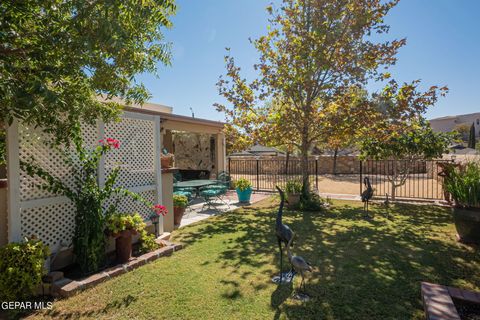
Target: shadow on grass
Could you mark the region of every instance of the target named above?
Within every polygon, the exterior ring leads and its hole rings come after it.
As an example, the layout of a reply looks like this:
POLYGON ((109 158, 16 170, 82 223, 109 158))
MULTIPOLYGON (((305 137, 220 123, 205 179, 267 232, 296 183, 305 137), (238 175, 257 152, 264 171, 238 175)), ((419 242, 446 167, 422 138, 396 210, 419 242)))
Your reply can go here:
MULTIPOLYGON (((384 208, 378 205, 371 206, 376 218, 364 220, 360 203, 345 202, 322 213, 303 213, 296 211, 285 211, 284 220, 298 235, 297 243, 292 251, 305 258, 315 266, 314 272, 307 278, 306 291, 313 299, 304 303, 292 302, 290 298, 298 279, 295 284, 276 286, 271 296, 270 306, 275 313, 274 319, 284 315, 288 318, 382 319, 409 319, 423 316, 419 286, 421 281, 435 282, 447 285, 463 284, 471 289, 480 289, 480 270, 478 248, 467 247, 455 242, 451 215, 447 208, 403 204, 391 206, 389 213, 392 219, 387 219, 384 208)), ((269 265, 271 274, 265 274, 264 283, 255 284, 257 290, 269 290, 271 276, 278 273, 279 257, 274 228, 276 204, 261 208, 248 208, 228 213, 195 230, 181 234, 178 239, 187 245, 223 234, 233 234, 237 236, 229 238, 217 261, 241 273, 242 265, 255 269, 269 265)), ((242 295, 237 286, 225 282, 231 290, 224 296, 228 299, 236 299, 242 295)), ((255 275, 245 271, 240 275, 242 280, 248 281, 253 279, 255 275)))
POLYGON ((57 311, 54 309, 50 310, 45 314, 55 319, 72 319, 93 318, 97 318, 105 314, 114 309, 120 309, 129 307, 131 303, 136 302, 137 298, 131 295, 127 295, 120 300, 116 300, 109 303, 103 308, 98 310, 91 310, 80 312, 81 311, 73 312, 63 312, 57 311))

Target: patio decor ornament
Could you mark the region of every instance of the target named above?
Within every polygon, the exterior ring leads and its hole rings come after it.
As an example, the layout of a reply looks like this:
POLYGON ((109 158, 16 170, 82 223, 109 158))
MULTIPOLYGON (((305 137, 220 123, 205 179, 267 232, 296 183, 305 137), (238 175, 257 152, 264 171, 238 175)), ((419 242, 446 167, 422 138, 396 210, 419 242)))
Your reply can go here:
POLYGON ((303 258, 299 256, 293 256, 291 252, 290 247, 296 234, 293 234, 290 240, 287 245, 287 252, 288 258, 292 268, 295 272, 300 274, 302 278, 300 285, 300 290, 303 284, 303 293, 297 292, 294 296, 294 298, 300 300, 307 301, 311 298, 305 293, 305 272, 312 272, 312 267, 310 263, 309 263, 303 258))
POLYGON ((361 201, 364 202, 364 209, 365 217, 368 218, 368 212, 369 202, 373 196, 374 191, 371 185, 368 177, 365 177, 364 180, 364 184, 366 188, 367 189, 363 191, 361 195, 361 201))
POLYGON ((386 212, 386 216, 388 220, 389 218, 389 213, 390 205, 389 194, 387 193, 385 193, 385 197, 386 197, 385 201, 383 202, 386 212))
POLYGON ((282 219, 283 210, 285 201, 285 195, 283 191, 277 186, 276 187, 280 195, 281 200, 279 208, 276 219, 275 231, 280 252, 280 275, 272 278, 272 281, 279 284, 286 283, 290 283, 293 279, 294 275, 291 271, 283 274, 283 261, 282 242, 288 247, 288 243, 292 240, 293 234, 292 230, 287 225, 283 224, 282 219))

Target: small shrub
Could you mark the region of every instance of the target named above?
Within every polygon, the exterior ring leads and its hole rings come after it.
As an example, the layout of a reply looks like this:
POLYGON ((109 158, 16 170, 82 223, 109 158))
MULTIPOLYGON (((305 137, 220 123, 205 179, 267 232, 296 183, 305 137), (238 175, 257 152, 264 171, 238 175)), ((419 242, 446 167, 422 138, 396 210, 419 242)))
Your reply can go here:
POLYGON ((175 194, 173 196, 173 206, 176 207, 185 208, 188 204, 188 199, 185 195, 175 194))
POLYGON ((318 195, 313 193, 307 193, 306 195, 302 194, 301 199, 300 197, 299 209, 303 211, 320 211, 324 210, 327 203, 325 200, 318 195))
POLYGON ((301 181, 297 180, 291 180, 287 182, 285 191, 289 194, 298 194, 302 192, 302 189, 303 185, 301 181))
POLYGON ((140 254, 142 254, 150 252, 155 250, 161 246, 155 241, 155 235, 153 234, 148 233, 145 229, 140 232, 139 245, 140 243, 139 250, 140 254))
POLYGON ((252 186, 251 182, 248 180, 244 178, 239 178, 241 179, 236 180, 234 184, 235 189, 237 189, 241 191, 244 191, 251 188, 252 186))
POLYGON ((0 248, 0 301, 17 301, 24 300, 33 295, 35 290, 42 280, 42 276, 45 274, 44 263, 49 254, 49 249, 39 240, 30 239, 20 243, 10 243, 0 248))

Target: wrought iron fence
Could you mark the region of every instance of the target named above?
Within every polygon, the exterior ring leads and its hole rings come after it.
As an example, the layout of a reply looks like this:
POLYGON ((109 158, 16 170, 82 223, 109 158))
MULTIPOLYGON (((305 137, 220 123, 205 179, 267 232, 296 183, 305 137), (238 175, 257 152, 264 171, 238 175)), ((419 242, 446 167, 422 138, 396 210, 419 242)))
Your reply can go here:
POLYGON ((417 199, 440 200, 445 199, 445 196, 443 187, 442 164, 452 162, 447 160, 369 160, 360 162, 360 174, 359 178, 360 186, 360 193, 365 189, 364 182, 364 178, 368 177, 374 190, 374 197, 384 197, 388 193, 391 198, 393 195, 398 199, 417 199))
MULTIPOLYGON (((254 189, 258 191, 274 191, 277 185, 282 188, 285 188, 287 181, 294 180, 301 180, 302 176, 301 169, 301 160, 297 158, 290 158, 288 162, 283 159, 233 159, 229 158, 228 163, 228 170, 233 180, 237 180, 240 178, 245 178, 251 181, 254 189)), ((311 186, 318 187, 318 160, 313 159, 309 159, 308 165, 310 176, 310 182, 311 186)))
MULTIPOLYGON (((352 168, 351 173, 337 175, 325 174, 325 160, 321 157, 316 159, 312 158, 308 161, 311 188, 319 189, 319 180, 321 183, 320 192, 360 194, 364 190, 363 179, 368 176, 374 190, 374 197, 384 197, 387 192, 391 198, 394 192, 397 199, 418 199, 439 200, 444 199, 443 181, 441 164, 451 162, 447 160, 418 160, 414 161, 406 160, 374 160, 360 161, 356 160, 351 162, 352 168), (393 189, 391 180, 397 175, 396 185, 401 184, 393 189), (401 176, 400 172, 408 172, 405 176, 401 176), (357 189, 355 180, 359 182, 359 188, 357 189)), ((276 184, 284 189, 288 180, 301 180, 301 160, 297 158, 290 158, 287 163, 286 158, 270 159, 242 159, 228 158, 228 170, 233 180, 245 178, 251 181, 254 189, 258 191, 274 191, 276 184)))

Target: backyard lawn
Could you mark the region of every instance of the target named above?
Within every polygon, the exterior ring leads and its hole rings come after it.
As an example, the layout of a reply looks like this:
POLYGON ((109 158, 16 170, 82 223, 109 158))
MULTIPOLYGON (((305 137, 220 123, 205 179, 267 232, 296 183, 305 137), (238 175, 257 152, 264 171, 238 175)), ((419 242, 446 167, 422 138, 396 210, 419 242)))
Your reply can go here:
POLYGON ((324 213, 285 212, 284 220, 298 235, 293 252, 308 259, 316 268, 307 281, 306 291, 313 299, 305 304, 291 299, 293 291, 300 282, 298 277, 293 285, 278 286, 271 282, 271 277, 278 272, 279 255, 274 232, 274 224, 278 199, 268 199, 253 207, 237 210, 184 228, 174 233, 172 241, 185 243, 185 249, 102 284, 68 299, 55 302, 53 310, 31 316, 41 318, 49 316, 56 319, 67 319, 87 317, 109 319, 348 319, 424 319, 420 293, 420 281, 428 281, 480 291, 480 262, 478 250, 456 242, 454 227, 449 209, 431 206, 397 205, 390 210, 391 219, 386 219, 382 206, 372 206, 376 218, 369 221, 362 219, 361 202, 334 201, 331 209, 324 213))

